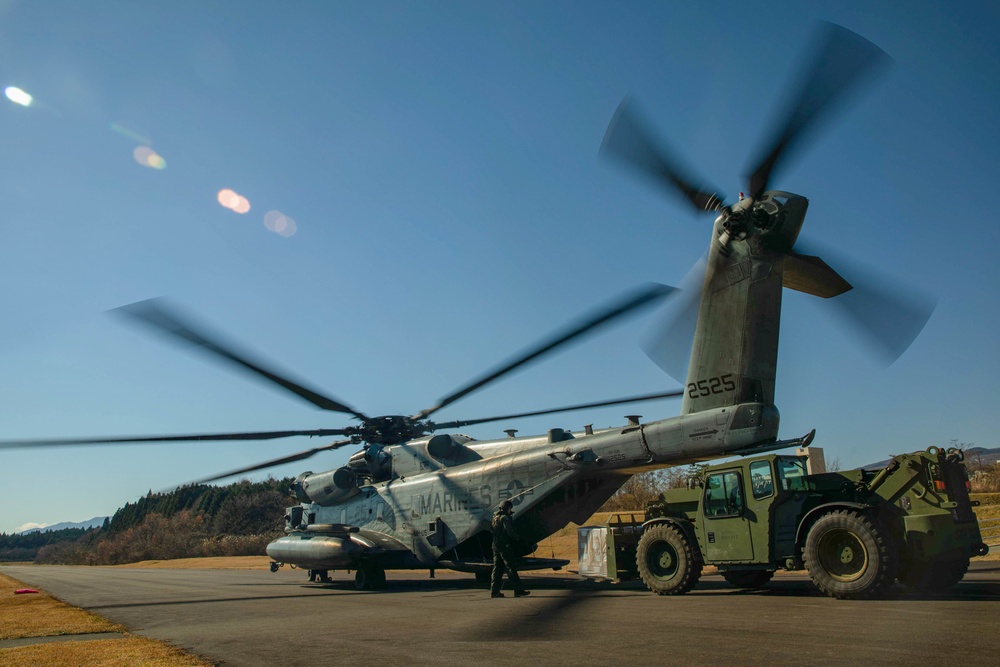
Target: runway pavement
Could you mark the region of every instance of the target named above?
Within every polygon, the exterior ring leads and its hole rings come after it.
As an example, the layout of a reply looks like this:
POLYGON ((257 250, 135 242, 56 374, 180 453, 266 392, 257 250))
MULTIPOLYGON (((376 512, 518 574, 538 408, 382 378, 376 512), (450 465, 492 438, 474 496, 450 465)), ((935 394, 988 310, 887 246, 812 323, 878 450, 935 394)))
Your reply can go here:
POLYGON ((48 566, 3 566, 1 572, 124 625, 132 632, 166 641, 223 665, 336 664, 450 664, 636 665, 781 664, 850 665, 862 664, 911 665, 917 662, 972 665, 1000 665, 1000 562, 973 571, 947 595, 917 595, 897 586, 888 599, 877 601, 838 601, 818 594, 806 575, 777 576, 764 591, 739 591, 728 586, 719 576, 707 576, 691 594, 674 597, 655 596, 636 584, 592 583, 569 577, 526 577, 532 596, 494 600, 467 575, 441 572, 432 581, 425 572, 390 572, 387 591, 359 592, 347 573, 334 573, 334 584, 309 584, 303 570, 266 571, 139 569, 48 566))

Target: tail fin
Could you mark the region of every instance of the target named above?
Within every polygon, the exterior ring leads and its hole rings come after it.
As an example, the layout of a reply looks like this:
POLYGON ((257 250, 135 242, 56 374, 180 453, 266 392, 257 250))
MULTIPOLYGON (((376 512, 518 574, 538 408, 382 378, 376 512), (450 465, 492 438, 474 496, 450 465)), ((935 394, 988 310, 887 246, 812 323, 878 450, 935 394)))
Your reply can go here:
POLYGON ((750 244, 742 242, 723 247, 716 234, 710 250, 681 412, 685 414, 746 403, 760 403, 773 407, 783 276, 783 254, 759 248, 754 251, 750 244))
POLYGON ((804 197, 780 191, 768 191, 757 201, 746 199, 725 209, 716 221, 708 258, 681 414, 732 406, 757 405, 737 410, 760 417, 762 412, 771 412, 777 425, 774 394, 783 284, 814 293, 838 276, 819 259, 798 256, 791 252, 805 217, 808 201, 804 197), (786 262, 791 257, 791 270, 786 277, 786 262))

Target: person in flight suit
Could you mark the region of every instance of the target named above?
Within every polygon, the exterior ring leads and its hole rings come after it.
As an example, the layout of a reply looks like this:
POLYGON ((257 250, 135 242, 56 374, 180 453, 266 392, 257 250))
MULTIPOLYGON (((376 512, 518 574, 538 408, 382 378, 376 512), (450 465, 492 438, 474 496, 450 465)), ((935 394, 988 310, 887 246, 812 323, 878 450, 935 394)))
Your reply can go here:
POLYGON ((504 571, 507 571, 510 582, 514 588, 514 597, 521 597, 529 595, 529 591, 525 590, 516 570, 516 561, 513 547, 518 538, 512 523, 513 503, 509 498, 501 502, 492 519, 491 526, 493 537, 493 548, 494 562, 492 571, 491 590, 491 598, 505 597, 501 590, 504 571))

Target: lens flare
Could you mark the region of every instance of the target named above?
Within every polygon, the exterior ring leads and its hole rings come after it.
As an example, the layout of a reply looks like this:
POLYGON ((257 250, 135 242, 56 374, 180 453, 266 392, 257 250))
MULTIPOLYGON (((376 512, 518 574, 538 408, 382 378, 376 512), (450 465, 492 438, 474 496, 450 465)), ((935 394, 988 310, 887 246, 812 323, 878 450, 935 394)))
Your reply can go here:
POLYGON ((233 208, 233 206, 238 199, 238 195, 230 189, 223 189, 218 192, 217 197, 218 202, 224 207, 229 208, 233 208))
POLYGON ((17 104, 27 107, 31 106, 33 99, 31 95, 19 88, 14 86, 9 86, 4 89, 5 96, 11 101, 17 104))
POLYGON ((224 207, 241 214, 247 213, 250 209, 250 205, 247 199, 230 189, 226 188, 219 191, 217 195, 218 202, 224 207))
POLYGON ((266 213, 264 217, 264 226, 270 231, 285 237, 289 237, 295 234, 297 230, 297 225, 293 219, 276 210, 271 210, 266 213))
POLYGON ((160 170, 166 168, 166 161, 158 154, 148 146, 137 146, 133 152, 133 156, 136 162, 143 166, 160 170))

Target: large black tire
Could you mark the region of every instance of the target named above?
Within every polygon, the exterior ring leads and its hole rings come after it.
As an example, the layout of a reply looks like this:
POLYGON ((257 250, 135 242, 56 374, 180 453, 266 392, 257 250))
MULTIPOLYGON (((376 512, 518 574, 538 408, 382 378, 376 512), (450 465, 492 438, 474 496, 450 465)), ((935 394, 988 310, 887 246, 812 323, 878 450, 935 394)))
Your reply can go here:
POLYGON ((365 562, 360 564, 355 574, 355 587, 359 590, 376 590, 384 588, 386 583, 386 578, 385 571, 382 567, 375 563, 369 562, 365 562))
POLYGON ((826 594, 839 599, 865 599, 881 596, 892 584, 896 575, 896 561, 889 537, 881 527, 870 517, 860 512, 849 510, 838 510, 829 512, 819 517, 811 527, 807 536, 803 556, 805 564, 815 585, 826 594))
POLYGON ((770 581, 773 576, 774 572, 766 570, 737 570, 724 572, 722 574, 726 581, 731 585, 737 588, 748 589, 755 589, 763 587, 770 581))
POLYGON ((960 581, 967 572, 970 562, 968 557, 955 558, 933 561, 913 561, 901 564, 898 578, 900 582, 907 586, 924 591, 943 591, 949 589, 960 581))
POLYGON ((650 590, 660 595, 676 595, 686 593, 697 584, 701 574, 703 563, 697 544, 681 530, 674 526, 661 524, 648 528, 641 537, 637 551, 637 565, 641 578, 650 590))

